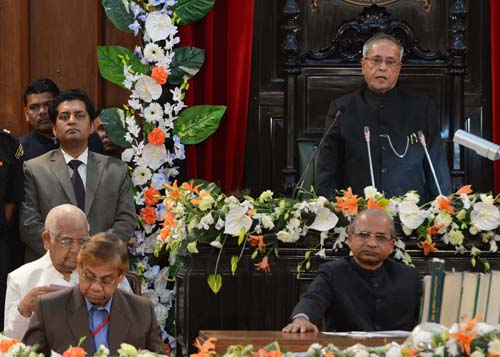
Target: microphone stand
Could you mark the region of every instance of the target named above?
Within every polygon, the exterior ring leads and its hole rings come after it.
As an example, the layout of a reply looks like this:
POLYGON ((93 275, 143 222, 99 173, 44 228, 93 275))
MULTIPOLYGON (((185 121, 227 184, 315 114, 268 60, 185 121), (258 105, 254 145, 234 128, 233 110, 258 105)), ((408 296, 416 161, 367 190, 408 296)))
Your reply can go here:
POLYGON ((442 196, 442 192, 437 178, 433 164, 426 146, 426 142, 425 137, 422 131, 418 131, 418 137, 419 141, 423 147, 428 162, 435 182, 435 184, 438 190, 439 195, 442 196))
POLYGON ((365 126, 364 129, 364 133, 365 139, 367 146, 369 162, 371 179, 372 187, 376 188, 375 183, 374 175, 372 158, 371 154, 370 139, 370 130, 368 126, 365 126))
POLYGON ((338 119, 343 112, 343 109, 339 109, 336 114, 333 120, 323 135, 318 145, 314 147, 313 153, 311 154, 310 158, 299 179, 293 191, 292 195, 292 199, 296 198, 299 190, 302 188, 305 180, 305 177, 310 167, 319 153, 327 136, 330 132, 336 123, 338 119))

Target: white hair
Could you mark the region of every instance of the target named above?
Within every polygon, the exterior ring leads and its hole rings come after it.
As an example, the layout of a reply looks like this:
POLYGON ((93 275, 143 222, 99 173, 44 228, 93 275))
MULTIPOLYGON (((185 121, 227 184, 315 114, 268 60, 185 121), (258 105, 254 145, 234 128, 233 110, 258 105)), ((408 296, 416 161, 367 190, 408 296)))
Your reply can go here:
POLYGON ((404 49, 401 43, 394 37, 390 35, 385 33, 380 32, 374 35, 364 43, 362 53, 364 58, 366 58, 368 54, 368 53, 372 46, 376 41, 383 40, 389 41, 395 44, 397 47, 399 51, 400 56, 399 61, 401 62, 404 53, 404 49))
POLYGON ((57 234, 62 221, 66 221, 69 220, 75 223, 79 222, 82 219, 85 224, 88 231, 89 229, 89 224, 86 217, 85 213, 81 209, 76 206, 69 204, 62 204, 51 209, 48 213, 45 220, 45 231, 50 232, 57 234))

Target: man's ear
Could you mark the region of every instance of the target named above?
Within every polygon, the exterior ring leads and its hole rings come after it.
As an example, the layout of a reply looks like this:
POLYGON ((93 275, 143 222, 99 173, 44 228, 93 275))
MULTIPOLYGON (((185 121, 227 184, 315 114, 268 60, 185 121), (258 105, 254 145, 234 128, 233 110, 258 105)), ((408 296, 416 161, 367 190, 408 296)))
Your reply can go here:
POLYGON ((25 120, 28 124, 30 122, 28 112, 28 108, 26 107, 24 107, 25 120))
POLYGON ((45 250, 48 251, 50 246, 50 233, 47 231, 43 231, 42 233, 42 237, 45 250))
POLYGON ((55 123, 53 123, 52 126, 52 131, 55 138, 57 138, 56 133, 55 123))

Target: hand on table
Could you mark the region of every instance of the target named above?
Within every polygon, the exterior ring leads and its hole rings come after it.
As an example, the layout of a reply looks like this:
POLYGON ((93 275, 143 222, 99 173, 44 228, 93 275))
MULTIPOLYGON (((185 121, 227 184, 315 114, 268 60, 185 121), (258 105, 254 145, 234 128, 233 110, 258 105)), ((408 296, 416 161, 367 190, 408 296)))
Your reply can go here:
POLYGON ((282 329, 282 332, 289 333, 293 333, 314 332, 319 332, 318 328, 307 319, 303 317, 297 317, 290 323, 282 329))

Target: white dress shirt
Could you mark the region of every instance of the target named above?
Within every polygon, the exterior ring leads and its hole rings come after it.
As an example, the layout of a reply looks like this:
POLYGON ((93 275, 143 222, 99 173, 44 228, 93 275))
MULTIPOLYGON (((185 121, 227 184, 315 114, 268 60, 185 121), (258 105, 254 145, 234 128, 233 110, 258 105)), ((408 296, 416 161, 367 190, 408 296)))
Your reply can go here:
MULTIPOLYGON (((10 338, 22 339, 30 321, 30 317, 24 317, 19 313, 18 306, 23 298, 34 288, 40 286, 53 284, 63 286, 72 287, 78 284, 78 275, 76 269, 72 274, 69 281, 65 280, 63 274, 56 270, 51 260, 48 250, 45 255, 35 261, 28 263, 9 273, 7 280, 7 286, 5 302, 4 325, 4 330, 3 334, 10 338)), ((127 279, 123 279, 119 286, 120 289, 130 292, 132 291, 127 279)))
POLYGON ((79 157, 75 158, 68 154, 63 150, 61 148, 61 150, 69 171, 70 179, 73 175, 73 169, 67 164, 71 161, 74 160, 78 160, 82 162, 83 163, 79 165, 77 169, 79 173, 83 183, 85 190, 86 188, 86 175, 87 171, 88 155, 88 148, 85 149, 85 150, 79 157))

